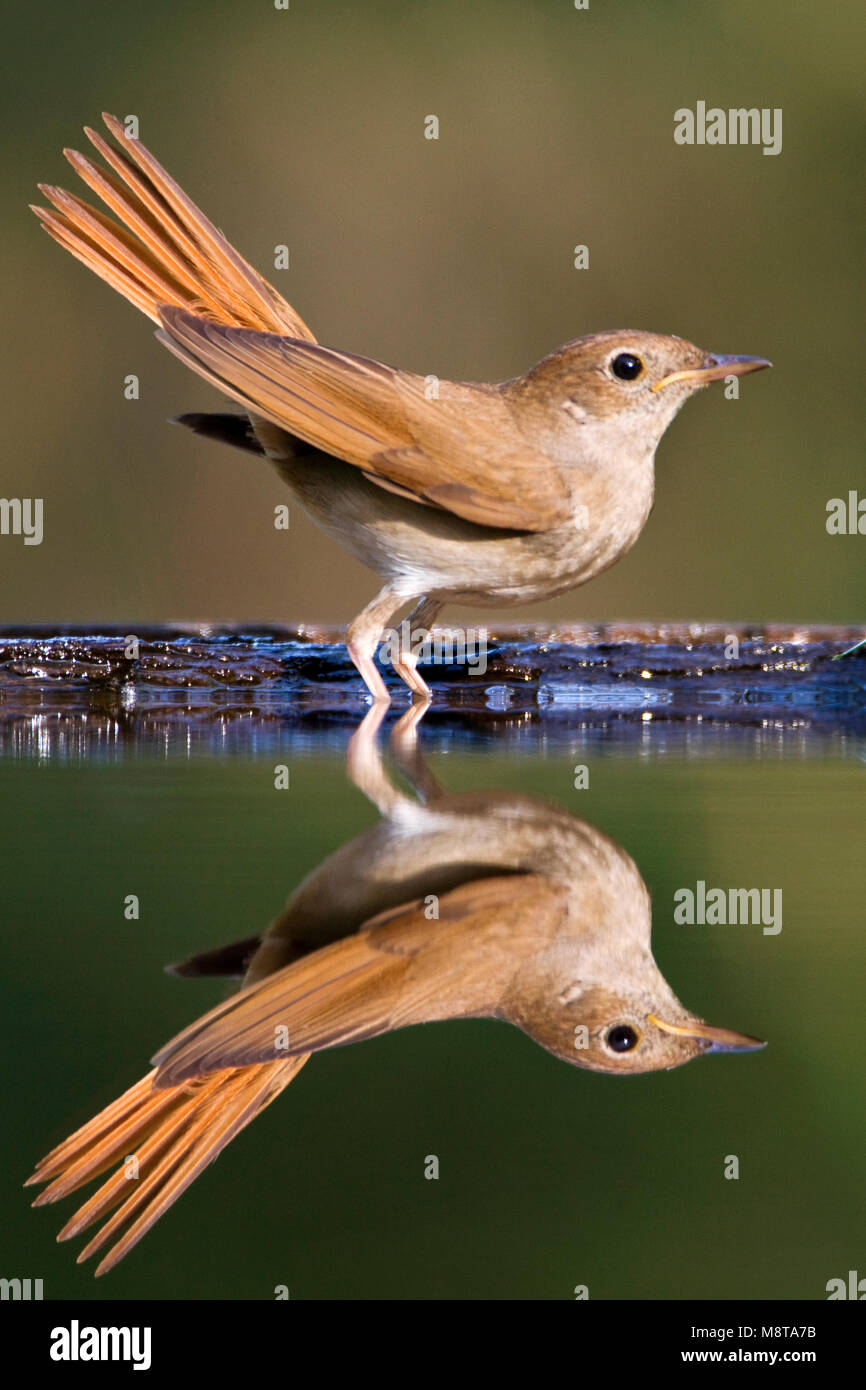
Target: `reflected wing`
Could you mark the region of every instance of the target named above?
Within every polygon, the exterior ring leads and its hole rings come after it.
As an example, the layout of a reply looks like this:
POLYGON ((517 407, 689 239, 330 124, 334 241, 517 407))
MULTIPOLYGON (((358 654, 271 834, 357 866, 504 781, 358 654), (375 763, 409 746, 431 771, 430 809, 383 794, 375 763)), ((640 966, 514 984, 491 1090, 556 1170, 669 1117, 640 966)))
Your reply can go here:
POLYGON ((548 941, 564 910, 562 890, 542 876, 524 873, 469 882, 440 897, 438 920, 428 920, 425 900, 380 915, 353 935, 309 955, 232 997, 181 1033, 155 1056, 157 1087, 169 1086, 225 1068, 271 1063, 288 1053, 307 1053, 368 1038, 415 1023, 494 1013, 504 992, 526 955, 548 941))

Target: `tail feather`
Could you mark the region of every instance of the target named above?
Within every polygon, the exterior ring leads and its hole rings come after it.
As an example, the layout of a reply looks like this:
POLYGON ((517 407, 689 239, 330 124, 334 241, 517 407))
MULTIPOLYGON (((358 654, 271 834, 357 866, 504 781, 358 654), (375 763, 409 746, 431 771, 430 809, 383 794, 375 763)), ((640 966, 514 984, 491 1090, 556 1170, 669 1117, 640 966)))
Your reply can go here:
POLYGON ((32 203, 31 210, 39 217, 43 227, 58 243, 149 317, 159 321, 152 298, 134 277, 128 275, 115 264, 106 258, 101 247, 84 233, 80 227, 76 227, 65 217, 32 203))
POLYGON ((130 1178, 125 1165, 116 1170, 67 1222, 57 1239, 70 1239, 110 1212, 114 1212, 77 1257, 81 1262, 119 1234, 119 1238, 95 1270, 101 1275, 122 1259, 224 1147, 285 1088, 309 1058, 304 1054, 254 1066, 225 1069, 194 1083, 170 1088, 153 1088, 154 1070, 42 1160, 28 1183, 51 1182, 32 1205, 39 1206, 59 1200, 132 1152, 137 1160, 138 1178, 130 1178))
POLYGON ((139 141, 130 137, 118 119, 105 113, 102 117, 120 149, 89 128, 84 132, 113 173, 73 149, 63 152, 80 177, 114 214, 112 218, 73 195, 50 184, 39 187, 56 211, 33 205, 33 210, 51 236, 154 321, 160 323, 158 305, 169 304, 186 308, 225 324, 275 332, 315 343, 315 337, 293 308, 240 255, 139 141))
MULTIPOLYGON (((103 1169, 92 1166, 98 1153, 104 1160, 102 1167, 110 1166, 113 1159, 114 1148, 123 1146, 131 1128, 138 1132, 145 1121, 146 1113, 154 1123, 158 1115, 174 1102, 172 1091, 155 1089, 152 1084, 156 1073, 154 1069, 90 1121, 76 1131, 41 1160, 25 1185, 48 1182, 86 1159, 91 1161, 87 1176, 93 1176, 103 1169), (116 1141, 109 1149, 108 1140, 116 1141)), ((40 1205, 47 1199, 44 1193, 36 1201, 40 1205)))
POLYGON ((74 238, 76 234, 87 238, 90 254, 109 255, 112 269, 119 269, 138 284, 139 288, 156 304, 183 302, 184 294, 180 281, 172 278, 165 261, 146 245, 139 242, 133 234, 100 210, 91 207, 83 199, 61 188, 46 184, 38 184, 39 189, 60 213, 68 236, 74 238))
POLYGON ((162 200, 155 196, 145 180, 138 175, 134 165, 93 130, 85 128, 88 137, 106 161, 123 176, 119 178, 102 169, 91 159, 71 149, 64 149, 64 155, 81 178, 144 244, 159 242, 162 256, 176 277, 195 293, 202 290, 189 266, 197 259, 196 246, 162 200))

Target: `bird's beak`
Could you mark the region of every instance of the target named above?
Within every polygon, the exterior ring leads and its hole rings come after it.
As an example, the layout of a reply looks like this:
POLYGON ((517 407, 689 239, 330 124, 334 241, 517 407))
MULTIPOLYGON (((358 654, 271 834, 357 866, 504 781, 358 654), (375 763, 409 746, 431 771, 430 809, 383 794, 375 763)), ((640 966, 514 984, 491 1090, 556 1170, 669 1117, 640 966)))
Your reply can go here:
POLYGON ((739 376, 773 366, 771 362, 761 357, 714 354, 709 354, 700 367, 678 371, 668 375, 651 388, 654 393, 663 387, 677 382, 692 381, 702 385, 731 376, 739 376))
POLYGON ((766 1046, 766 1042, 729 1030, 713 1027, 696 1020, 685 1025, 669 1023, 650 1013, 647 1020, 666 1032, 707 1042, 706 1052, 736 1052, 756 1050, 766 1046))

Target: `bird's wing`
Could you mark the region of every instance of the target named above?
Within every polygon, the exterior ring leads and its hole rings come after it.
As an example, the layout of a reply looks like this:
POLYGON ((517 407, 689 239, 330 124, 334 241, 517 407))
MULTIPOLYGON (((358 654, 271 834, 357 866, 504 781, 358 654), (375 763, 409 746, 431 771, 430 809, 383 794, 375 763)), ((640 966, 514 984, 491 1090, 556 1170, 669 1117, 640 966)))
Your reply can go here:
POLYGON ((176 1037, 154 1057, 157 1087, 169 1087, 225 1068, 273 1062, 292 1054, 304 1054, 365 1039, 419 1022, 492 1013, 525 952, 537 950, 539 939, 547 940, 563 912, 562 889, 543 876, 521 873, 471 881, 440 897, 437 919, 428 920, 425 900, 383 913, 348 937, 311 954, 231 997, 176 1037))
POLYGON ((424 378, 366 358, 288 337, 227 325, 171 305, 161 305, 161 340, 186 364, 245 407, 323 451, 359 467, 373 483, 483 526, 524 531, 546 530, 567 520, 572 509, 558 469, 541 450, 513 442, 513 425, 503 397, 496 388, 443 386, 439 398, 427 399, 424 378))

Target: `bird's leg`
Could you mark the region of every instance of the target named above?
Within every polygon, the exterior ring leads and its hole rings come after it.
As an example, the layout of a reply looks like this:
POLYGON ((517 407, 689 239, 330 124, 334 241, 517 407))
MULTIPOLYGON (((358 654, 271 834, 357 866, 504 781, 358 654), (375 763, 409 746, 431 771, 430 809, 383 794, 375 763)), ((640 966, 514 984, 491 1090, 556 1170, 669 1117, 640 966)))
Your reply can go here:
POLYGON ((411 649, 412 631, 420 630, 427 634, 433 621, 443 607, 443 603, 437 598, 421 598, 406 620, 409 632, 409 648, 401 646, 399 658, 394 661, 394 668, 396 672, 413 693, 413 701, 428 703, 432 698, 431 690, 417 671, 418 654, 411 649))
POLYGON ((419 801, 425 805, 432 805, 444 795, 443 789, 426 762, 418 743, 418 727, 426 713, 427 705, 416 701, 402 714, 393 727, 390 744, 396 766, 417 795, 419 801))
POLYGON ((385 683, 374 662, 375 653, 383 630, 389 619, 407 600, 410 596, 387 584, 379 593, 349 625, 346 635, 347 653, 357 669, 374 700, 389 703, 390 699, 385 683))
POLYGON ((380 728, 387 715, 387 707, 380 701, 372 705, 351 737, 347 748, 346 769, 348 778, 377 808, 384 817, 393 816, 399 807, 412 801, 408 796, 391 781, 385 769, 378 741, 380 728))

